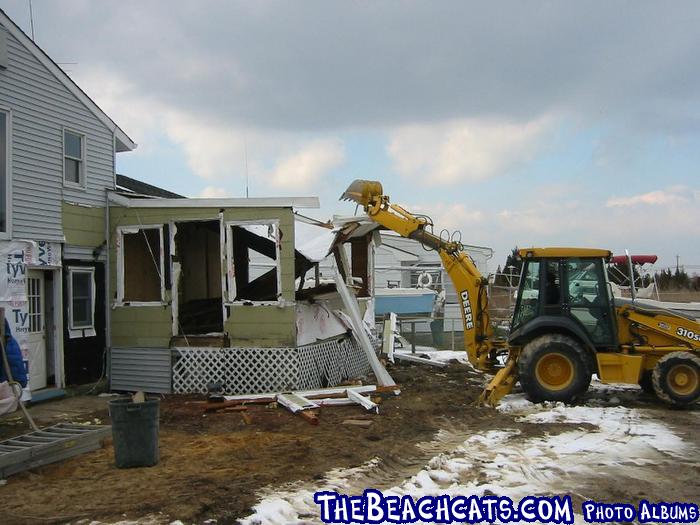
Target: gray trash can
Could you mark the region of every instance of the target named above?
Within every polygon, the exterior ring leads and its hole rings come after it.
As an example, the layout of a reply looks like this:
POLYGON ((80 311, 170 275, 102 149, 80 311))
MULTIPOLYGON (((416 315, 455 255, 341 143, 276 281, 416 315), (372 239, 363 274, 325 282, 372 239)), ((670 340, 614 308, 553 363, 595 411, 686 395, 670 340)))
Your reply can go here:
POLYGON ((112 424, 112 431, 115 460, 118 468, 145 467, 156 465, 159 460, 159 446, 158 442, 159 428, 159 399, 148 399, 141 403, 135 403, 128 397, 109 401, 109 408, 112 424))

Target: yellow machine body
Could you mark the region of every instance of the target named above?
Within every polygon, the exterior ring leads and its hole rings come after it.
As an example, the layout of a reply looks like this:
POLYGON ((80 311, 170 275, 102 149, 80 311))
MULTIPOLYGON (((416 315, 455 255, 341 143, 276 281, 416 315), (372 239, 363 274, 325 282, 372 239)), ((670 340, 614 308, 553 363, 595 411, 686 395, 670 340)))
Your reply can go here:
MULTIPOLYGON (((361 204, 369 217, 384 227, 405 237, 414 239, 439 253, 442 263, 454 286, 460 302, 464 332, 464 342, 469 361, 476 369, 496 373, 482 394, 482 401, 493 404, 510 392, 518 380, 519 364, 537 351, 524 345, 495 338, 488 311, 487 282, 460 243, 433 234, 430 219, 424 216, 415 216, 400 206, 390 203, 379 182, 355 180, 341 198, 361 204), (499 353, 508 353, 504 365, 497 358, 499 353)), ((646 305, 638 301, 618 300, 610 312, 614 318, 611 325, 615 333, 615 344, 596 347, 590 343, 585 350, 590 361, 588 374, 597 373, 601 381, 608 383, 640 384, 645 373, 651 372, 664 357, 680 355, 678 364, 670 363, 667 375, 675 381, 678 392, 700 392, 700 323, 671 311, 646 305)), ((609 250, 565 247, 529 248, 518 250, 522 260, 606 260, 612 255, 609 250)), ((550 352, 549 357, 533 368, 538 376, 556 381, 571 359, 556 352, 550 352)), ((538 336, 548 336, 554 345, 563 344, 562 328, 556 324, 557 319, 550 316, 553 324, 540 326, 538 336)), ((606 295, 606 300, 612 302, 613 298, 606 295)), ((519 298, 523 295, 522 283, 519 298)), ((562 384, 568 384, 565 377, 562 384)))

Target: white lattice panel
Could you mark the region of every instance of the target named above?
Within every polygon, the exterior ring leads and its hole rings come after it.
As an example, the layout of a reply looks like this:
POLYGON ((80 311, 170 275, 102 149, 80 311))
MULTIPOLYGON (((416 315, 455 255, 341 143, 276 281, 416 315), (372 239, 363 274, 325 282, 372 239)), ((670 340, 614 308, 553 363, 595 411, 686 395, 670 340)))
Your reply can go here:
POLYGON ((365 376, 371 372, 367 358, 354 340, 346 338, 295 348, 175 348, 176 356, 172 372, 174 393, 205 393, 207 384, 216 382, 224 385, 224 392, 229 395, 318 388, 337 385, 346 379, 365 376))

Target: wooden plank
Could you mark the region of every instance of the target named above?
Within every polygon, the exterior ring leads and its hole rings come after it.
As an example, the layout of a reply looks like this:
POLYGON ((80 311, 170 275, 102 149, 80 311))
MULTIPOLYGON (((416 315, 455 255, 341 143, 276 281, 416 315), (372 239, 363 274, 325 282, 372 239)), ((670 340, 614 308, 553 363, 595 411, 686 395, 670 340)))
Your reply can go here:
POLYGON ((397 317, 395 313, 391 312, 389 315, 389 319, 385 320, 383 330, 383 353, 386 354, 390 362, 394 363, 394 352, 395 336, 397 317))
MULTIPOLYGON (((353 386, 345 386, 335 387, 313 390, 295 391, 296 394, 309 399, 330 397, 332 395, 340 394, 345 395, 346 391, 350 388, 359 393, 366 393, 380 390, 376 385, 355 385, 353 386)), ((223 396, 228 401, 251 402, 260 399, 270 398, 269 402, 274 401, 275 396, 279 395, 279 392, 243 395, 223 396)), ((389 390, 393 391, 395 387, 393 384, 389 390)))
POLYGON ((429 365, 441 368, 447 367, 447 363, 443 362, 435 361, 410 354, 396 353, 394 355, 394 359, 409 362, 429 365))
POLYGON ((276 395, 276 401, 280 404, 288 409, 293 413, 316 408, 320 408, 317 404, 299 394, 291 393, 284 393, 276 395))
POLYGON ((347 392, 348 398, 364 407, 366 410, 371 411, 378 413, 380 407, 370 399, 363 396, 357 392, 352 389, 348 389, 347 392))
POLYGON ((335 275, 336 286, 348 314, 352 322, 354 336, 365 353, 367 358, 380 386, 395 386, 395 382, 384 366, 380 362, 375 352, 368 335, 365 330, 357 299, 350 291, 338 270, 336 268, 335 275))

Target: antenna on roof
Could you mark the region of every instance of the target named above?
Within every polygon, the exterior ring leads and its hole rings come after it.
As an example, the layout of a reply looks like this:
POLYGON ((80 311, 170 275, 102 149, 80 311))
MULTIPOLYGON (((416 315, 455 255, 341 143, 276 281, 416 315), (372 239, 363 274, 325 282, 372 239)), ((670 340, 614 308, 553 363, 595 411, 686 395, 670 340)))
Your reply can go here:
POLYGON ((246 185, 246 198, 249 198, 249 180, 248 167, 247 146, 247 142, 244 138, 244 147, 245 163, 246 185))
POLYGON ((33 42, 35 39, 35 35, 34 24, 33 15, 32 0, 28 0, 29 8, 30 20, 31 36, 33 42))

